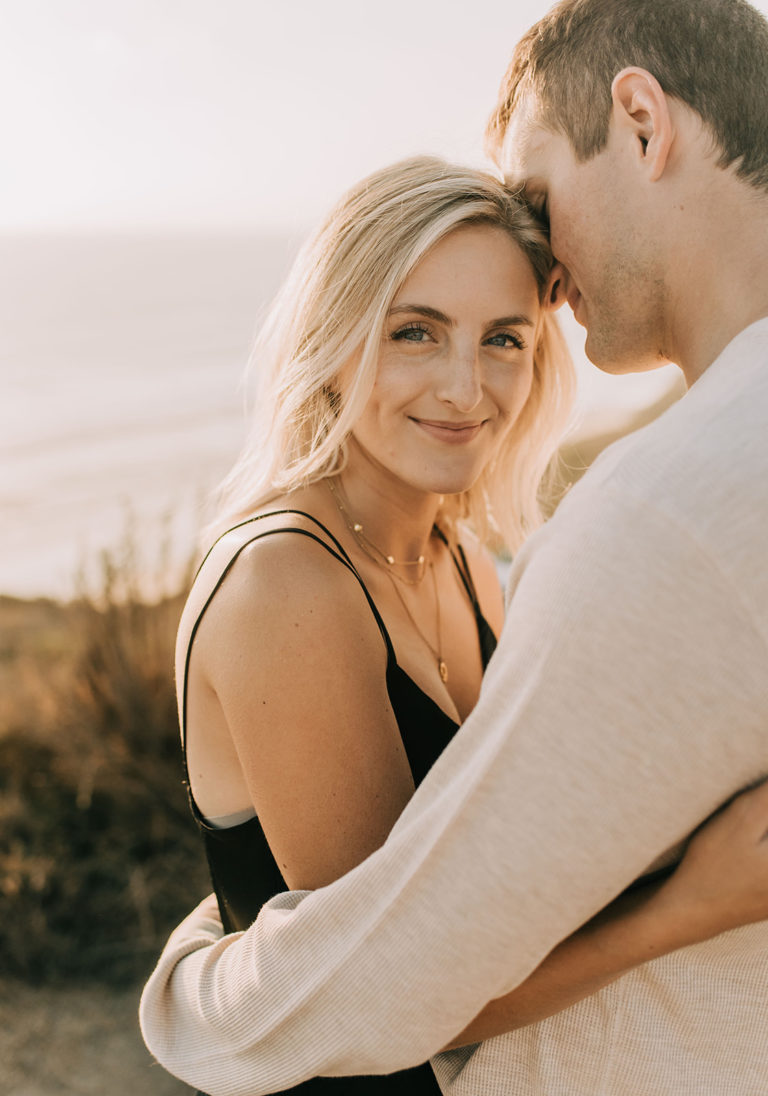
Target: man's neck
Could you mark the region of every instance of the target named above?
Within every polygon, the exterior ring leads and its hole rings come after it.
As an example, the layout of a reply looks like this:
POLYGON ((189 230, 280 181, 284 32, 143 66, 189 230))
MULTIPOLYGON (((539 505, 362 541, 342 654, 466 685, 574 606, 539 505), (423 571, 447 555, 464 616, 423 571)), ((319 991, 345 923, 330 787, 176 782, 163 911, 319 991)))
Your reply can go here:
POLYGON ((699 215, 699 231, 690 234, 688 242, 681 246, 675 281, 678 288, 669 310, 669 357, 680 365, 689 388, 697 380, 741 331, 768 314, 768 195, 729 177, 720 189, 719 202, 712 195, 699 215))

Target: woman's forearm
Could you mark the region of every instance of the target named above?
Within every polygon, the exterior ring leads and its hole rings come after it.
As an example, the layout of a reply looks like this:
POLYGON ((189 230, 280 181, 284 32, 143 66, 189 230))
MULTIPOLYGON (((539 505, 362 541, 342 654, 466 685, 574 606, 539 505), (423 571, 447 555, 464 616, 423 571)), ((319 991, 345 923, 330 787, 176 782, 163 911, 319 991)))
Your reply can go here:
POLYGON ((650 883, 624 895, 553 950, 527 980, 506 995, 490 1002, 482 1011, 445 1049, 450 1049, 492 1037, 546 1018, 589 996, 635 967, 692 942, 691 933, 666 911, 657 897, 664 885, 660 883, 650 883))
POLYGON ((450 1049, 504 1033, 548 1017, 589 996, 638 965, 742 925, 768 918, 768 780, 737 796, 702 825, 690 841, 682 861, 667 880, 650 882, 627 892, 553 950, 527 980, 506 995, 490 1002, 445 1049, 450 1049))

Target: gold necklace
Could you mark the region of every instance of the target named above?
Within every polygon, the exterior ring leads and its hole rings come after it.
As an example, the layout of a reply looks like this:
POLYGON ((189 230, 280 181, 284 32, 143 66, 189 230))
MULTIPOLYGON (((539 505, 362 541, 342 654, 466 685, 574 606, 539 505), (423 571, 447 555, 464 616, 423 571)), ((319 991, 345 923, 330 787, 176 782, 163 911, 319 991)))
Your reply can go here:
MULTIPOLYGON (((441 645, 441 631, 440 604, 437 586, 437 582, 432 561, 430 560, 427 565, 432 576, 436 610, 436 629, 438 648, 433 646, 417 623, 397 585, 393 581, 393 588, 413 626, 436 660, 440 678, 443 683, 447 683, 449 675, 447 665, 442 656, 441 645)), ((385 570, 391 581, 393 577, 390 572, 385 570)))
POLYGON ((449 675, 447 665, 442 655, 441 642, 441 626, 440 603, 433 563, 430 559, 427 563, 423 555, 414 561, 404 561, 403 565, 420 565, 422 570, 418 579, 414 581, 405 579, 389 569, 397 563, 393 557, 385 555, 363 535, 362 524, 352 521, 329 477, 326 482, 341 514, 348 528, 363 551, 387 575, 404 610, 415 630, 427 647, 436 661, 440 678, 443 683, 447 683, 449 675), (431 572, 436 611, 436 621, 437 649, 432 645, 413 616, 395 580, 414 586, 420 584, 425 574, 425 561, 427 569, 431 572), (370 545, 375 550, 376 556, 365 546, 370 545))
POLYGON ((368 538, 365 534, 363 525, 351 517, 331 479, 327 478, 326 483, 347 526, 361 549, 366 555, 380 566, 393 578, 406 585, 417 586, 422 583, 425 573, 426 556, 420 555, 416 560, 397 560, 391 555, 384 552, 368 538), (395 567, 415 567, 419 569, 415 578, 410 579, 390 569, 395 567))

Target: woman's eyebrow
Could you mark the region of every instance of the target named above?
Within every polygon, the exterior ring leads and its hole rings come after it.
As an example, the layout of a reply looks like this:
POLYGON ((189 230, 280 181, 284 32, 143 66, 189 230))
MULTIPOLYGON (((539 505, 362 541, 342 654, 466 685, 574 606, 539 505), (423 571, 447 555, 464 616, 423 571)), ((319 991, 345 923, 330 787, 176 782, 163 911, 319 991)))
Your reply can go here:
POLYGON ((493 320, 488 324, 489 328, 493 327, 510 326, 524 326, 535 327, 534 321, 525 315, 521 314, 517 314, 493 320))
MULTIPOLYGON (((437 309, 428 306, 404 303, 392 306, 388 315, 394 315, 404 313, 418 314, 435 320, 448 326, 454 326, 455 321, 437 309)), ((514 326, 524 326, 535 327, 534 321, 527 316, 522 314, 516 314, 488 321, 487 327, 514 326)))
POLYGON ((454 326, 454 321, 437 309, 427 306, 406 303, 392 306, 389 311, 390 316, 402 313, 415 313, 435 320, 449 326, 454 326))

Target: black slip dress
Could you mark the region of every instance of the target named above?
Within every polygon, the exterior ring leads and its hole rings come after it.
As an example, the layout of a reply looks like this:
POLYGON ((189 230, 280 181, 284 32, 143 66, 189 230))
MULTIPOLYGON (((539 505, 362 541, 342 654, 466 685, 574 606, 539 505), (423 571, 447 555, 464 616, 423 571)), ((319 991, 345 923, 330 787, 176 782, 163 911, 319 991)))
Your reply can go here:
MULTIPOLYGON (((281 514, 296 514, 314 523, 329 540, 299 526, 286 525, 255 533, 239 545, 226 564, 193 625, 186 654, 182 690, 182 739, 186 780, 189 785, 186 757, 186 692, 191 649, 199 625, 210 602, 243 549, 256 540, 277 533, 292 532, 315 540, 355 576, 369 605, 385 643, 387 652, 386 685, 416 787, 460 726, 429 697, 397 663, 395 652, 384 622, 359 573, 338 540, 318 520, 302 511, 276 511, 250 519, 236 528, 281 514)), ((256 918, 263 904, 276 895, 289 889, 280 872, 257 816, 227 828, 213 828, 201 814, 190 792, 190 806, 201 833, 225 932, 246 929, 256 918)), ((297 1096, 439 1096, 440 1090, 428 1062, 418 1067, 386 1075, 314 1078, 286 1091, 297 1096)), ((434 530, 448 546, 461 581, 468 594, 474 613, 484 671, 496 646, 496 637, 482 613, 465 555, 460 545, 454 553, 439 529, 434 530)))

